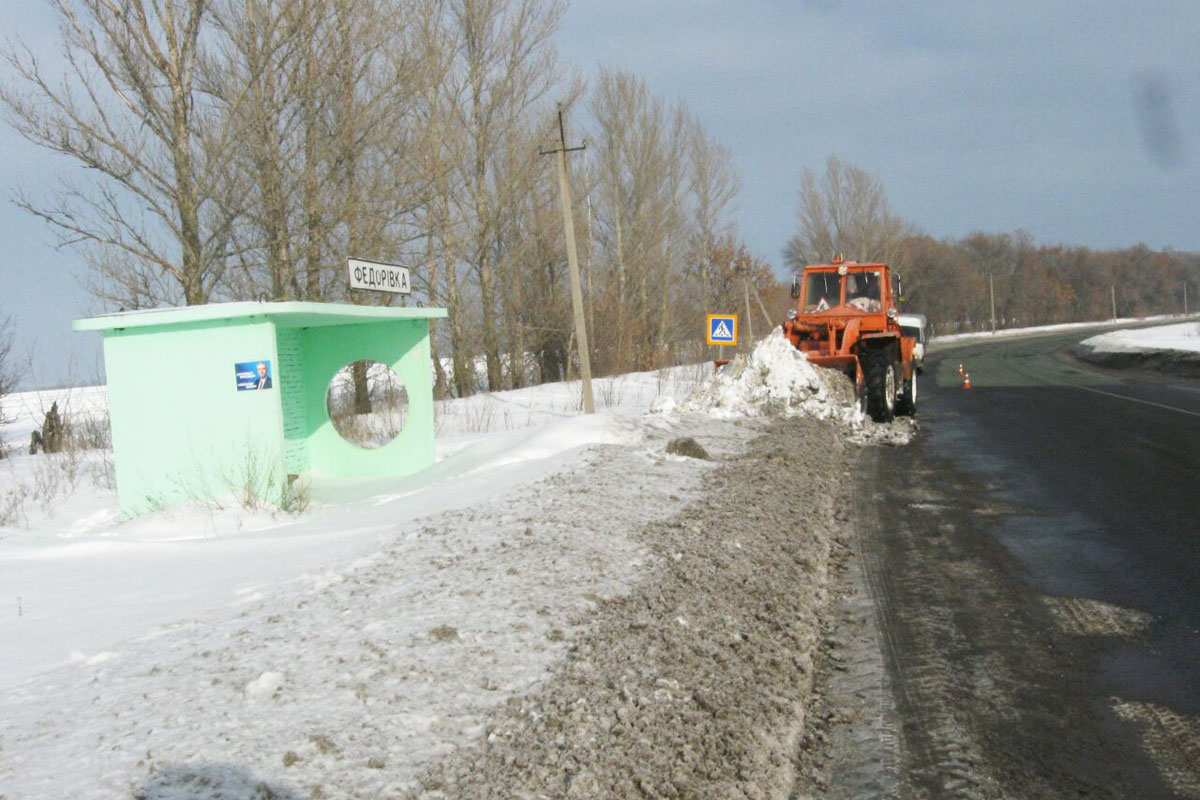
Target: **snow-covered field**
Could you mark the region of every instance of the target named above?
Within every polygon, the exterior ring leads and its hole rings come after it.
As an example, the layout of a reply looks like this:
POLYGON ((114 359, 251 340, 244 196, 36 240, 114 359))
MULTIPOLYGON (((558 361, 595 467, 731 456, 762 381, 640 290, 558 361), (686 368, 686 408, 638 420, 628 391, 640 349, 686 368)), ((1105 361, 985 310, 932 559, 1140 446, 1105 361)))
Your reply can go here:
MULTIPOLYGON (((403 791, 436 758, 477 739, 491 710, 537 685, 586 625, 597 604, 626 593, 655 569, 654 558, 633 533, 695 501, 701 479, 719 463, 665 454, 668 439, 694 435, 718 458, 736 456, 760 428, 757 417, 792 414, 835 420, 852 440, 896 443, 911 435, 912 425, 873 426, 854 408, 846 382, 809 366, 777 335, 716 376, 710 363, 596 381, 597 415, 581 415, 577 383, 553 384, 444 402, 437 409, 437 464, 420 475, 394 480, 317 481, 307 510, 292 515, 222 502, 179 507, 121 520, 111 482, 111 452, 102 448, 48 456, 23 453, 51 402, 95 438, 105 419, 106 390, 100 387, 9 395, 0 434, 11 456, 0 461, 0 767, 0 798, 247 798, 266 785, 279 797, 307 796, 368 797, 403 791)), ((1197 324, 1106 334, 1120 346, 1198 348, 1197 324)))
POLYGON ((718 377, 707 364, 598 380, 595 416, 580 415, 577 383, 542 386, 445 402, 438 407, 438 461, 432 469, 407 479, 315 482, 308 509, 297 515, 246 509, 232 502, 176 507, 128 520, 118 517, 107 450, 32 456, 23 451, 50 401, 73 418, 104 419, 104 388, 6 397, 1 435, 13 457, 0 460, 0 513, 8 511, 0 540, 0 798, 250 797, 258 786, 300 786, 323 797, 375 797, 402 790, 429 761, 474 739, 488 710, 535 684, 564 652, 597 603, 624 593, 654 566, 633 533, 696 500, 696 486, 715 463, 665 454, 665 443, 678 435, 696 436, 716 457, 736 455, 755 434, 758 415, 798 414, 836 419, 861 439, 874 435, 837 381, 811 367, 776 335, 718 377))
POLYGON ((1200 352, 1200 322, 1189 322, 1139 329, 1117 330, 1086 339, 1082 344, 1096 351, 1117 353, 1128 352, 1140 352, 1156 350, 1168 350, 1191 352, 1200 352))
POLYGON ((999 338, 1013 338, 1070 332, 1100 330, 1104 332, 1083 340, 1073 347, 1075 357, 1105 368, 1159 373, 1200 379, 1200 323, 1195 315, 1182 317, 1171 315, 1166 316, 1065 324, 975 333, 934 337, 927 346, 931 352, 999 338))
MULTIPOLYGON (((981 341, 997 338, 1017 337, 1050 333, 1067 332, 1101 328, 1111 328, 1126 325, 1138 325, 1150 322, 1165 322, 1178 318, 1176 315, 1139 318, 1125 318, 1103 321, 1071 323, 1023 328, 1000 329, 993 333, 989 331, 933 337, 930 341, 931 348, 981 341)), ((1155 338, 1165 335, 1161 332, 1164 328, 1183 327, 1192 323, 1182 323, 1182 326, 1157 326, 1152 328, 1119 330, 1112 333, 1128 334, 1131 342, 1135 340, 1142 340, 1144 349, 1153 349, 1155 338)))

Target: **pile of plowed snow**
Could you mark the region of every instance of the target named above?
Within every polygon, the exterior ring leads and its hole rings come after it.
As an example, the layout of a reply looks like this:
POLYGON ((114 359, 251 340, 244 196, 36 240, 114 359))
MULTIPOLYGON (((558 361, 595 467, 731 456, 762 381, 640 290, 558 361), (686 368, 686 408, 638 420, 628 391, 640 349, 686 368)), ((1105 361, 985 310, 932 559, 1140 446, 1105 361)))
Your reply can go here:
POLYGON ((777 327, 769 336, 760 342, 748 356, 740 355, 718 371, 679 406, 680 411, 705 413, 718 418, 745 416, 803 416, 852 422, 862 417, 855 404, 852 384, 836 371, 815 368, 785 337, 777 327))
POLYGON ((843 425, 852 441, 864 444, 906 444, 916 430, 912 418, 899 418, 891 424, 877 425, 864 415, 856 400, 853 384, 840 371, 815 366, 776 328, 747 355, 739 355, 702 384, 684 401, 677 405, 669 398, 660 398, 650 407, 653 413, 668 413, 675 411, 701 413, 723 419, 747 416, 804 417, 833 420, 843 425))

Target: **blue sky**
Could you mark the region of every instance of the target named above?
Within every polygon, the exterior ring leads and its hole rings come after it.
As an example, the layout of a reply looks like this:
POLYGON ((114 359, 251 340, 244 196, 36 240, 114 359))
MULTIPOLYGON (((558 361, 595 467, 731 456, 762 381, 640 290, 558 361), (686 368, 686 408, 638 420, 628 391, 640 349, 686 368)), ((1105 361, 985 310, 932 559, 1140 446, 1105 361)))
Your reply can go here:
POLYGON ((744 183, 738 220, 750 247, 779 266, 782 246, 794 228, 798 178, 804 167, 820 169, 830 153, 880 176, 896 211, 936 237, 1027 228, 1039 241, 1107 248, 1136 244, 1200 251, 1200 5, 1193 2, 770 2, 759 0, 741 3, 661 1, 578 3, 568 12, 559 44, 565 55, 591 72, 597 64, 616 65, 642 75, 659 95, 683 98, 715 137, 731 147, 744 183), (1165 87, 1173 119, 1175 157, 1164 162, 1147 149, 1136 99, 1144 85, 1165 87))
MULTIPOLYGON (((975 231, 1029 230, 1039 243, 1112 248, 1137 244, 1200 251, 1200 7, 1194 0, 1057 2, 1022 0, 1007 3, 939 0, 920 3, 756 0, 576 0, 555 40, 564 58, 586 77, 602 65, 635 72, 661 97, 684 100, 714 137, 730 147, 743 182, 736 219, 750 249, 783 270, 781 250, 794 229, 797 191, 803 168, 820 169, 830 153, 881 177, 895 211, 935 237, 960 237, 975 231)), ((51 232, 7 202, 13 188, 51 182, 59 163, 0 129, 0 264, 4 288, 0 313, 13 315, 21 347, 32 348, 42 364, 36 384, 93 377, 99 346, 93 335, 68 333, 70 319, 95 310, 81 289, 76 255, 50 248, 51 232)), ((52 46, 55 33, 42 3, 31 0, 0 0, 7 29, 40 46, 52 46)))

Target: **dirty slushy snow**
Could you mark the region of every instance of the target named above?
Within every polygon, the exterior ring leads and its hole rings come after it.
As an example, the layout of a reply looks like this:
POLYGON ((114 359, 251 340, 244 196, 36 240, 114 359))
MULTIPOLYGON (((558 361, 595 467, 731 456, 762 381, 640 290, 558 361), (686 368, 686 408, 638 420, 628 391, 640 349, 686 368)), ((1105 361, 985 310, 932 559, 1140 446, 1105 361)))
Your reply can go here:
MULTIPOLYGON (((575 383, 455 400, 439 433, 439 462, 428 474, 396 482, 342 484, 315 494, 311 509, 297 518, 212 508, 168 510, 121 523, 111 491, 90 487, 52 509, 31 512, 22 528, 0 528, 0 586, 12 612, 0 617, 8 657, 0 660, 0 798, 158 798, 436 796, 512 796, 542 785, 551 796, 613 796, 646 781, 732 796, 768 796, 789 781, 790 750, 800 734, 829 546, 844 516, 836 481, 845 457, 843 439, 875 429, 853 406, 845 379, 814 368, 776 334, 747 358, 711 376, 711 366, 623 376, 598 386, 608 410, 589 418, 577 414, 575 383), (714 456, 708 461, 665 454, 666 442, 686 434, 714 456)), ((5 460, 7 489, 38 456, 5 460)), ((28 416, 2 431, 9 442, 28 437, 28 416)))

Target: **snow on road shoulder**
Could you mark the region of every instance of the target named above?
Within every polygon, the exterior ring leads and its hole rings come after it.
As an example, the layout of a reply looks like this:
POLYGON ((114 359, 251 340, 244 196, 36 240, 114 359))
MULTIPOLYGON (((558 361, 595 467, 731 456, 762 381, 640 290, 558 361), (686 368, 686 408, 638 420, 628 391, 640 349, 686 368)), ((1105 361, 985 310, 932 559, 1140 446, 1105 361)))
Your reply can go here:
POLYGON ((965 344, 994 340, 1000 338, 1017 338, 1047 334, 1064 333, 1093 329, 1110 328, 1124 324, 1137 324, 1174 319, 1177 315, 1164 315, 1160 316, 1136 317, 1024 327, 1002 328, 995 331, 976 331, 967 333, 931 336, 928 349, 933 350, 965 344))
MULTIPOLYGON (((100 657, 81 652, 72 663, 6 689, 0 704, 0 793, 14 798, 168 796, 213 800, 262 783, 278 796, 366 797, 400 793, 429 761, 480 737, 485 716, 506 697, 530 691, 582 630, 596 604, 624 594, 655 567, 655 558, 635 535, 650 522, 667 518, 698 498, 699 482, 718 463, 665 455, 665 442, 679 433, 679 426, 654 419, 631 444, 626 431, 617 431, 618 444, 593 446, 546 477, 473 504, 400 524, 348 563, 316 564, 290 581, 247 588, 244 601, 105 646, 100 657)), ((739 453, 757 427, 693 418, 686 429, 719 456, 739 453)), ((502 483, 504 467, 492 473, 502 483)))
MULTIPOLYGON (((623 593, 653 565, 633 533, 696 499, 696 484, 714 463, 667 456, 664 443, 678 433, 678 421, 638 417, 656 394, 681 395, 693 385, 694 367, 608 380, 601 392, 606 414, 567 416, 569 385, 490 395, 486 403, 522 409, 523 429, 479 431, 484 414, 461 414, 462 428, 444 427, 437 466, 411 479, 316 487, 310 511, 294 518, 183 507, 74 532, 73 503, 0 535, 0 581, 20 612, 0 620, 6 658, 0 660, 0 795, 24 798, 186 796, 194 800, 245 795, 244 788, 265 785, 282 798, 298 785, 330 797, 372 796, 403 786, 420 766, 479 734, 480 719, 498 702, 533 685, 564 652, 594 604, 623 593)), ((739 453, 756 428, 692 420, 688 427, 718 459, 739 453)))
POLYGON ((706 415, 690 414, 685 424, 765 429, 736 460, 723 463, 704 476, 709 501, 691 504, 666 522, 645 527, 638 538, 659 558, 652 578, 639 584, 630 595, 599 606, 571 653, 533 693, 515 697, 489 717, 485 734, 445 759, 434 762, 405 800, 467 798, 786 797, 795 777, 793 757, 805 731, 813 673, 813 653, 820 639, 820 612, 827 599, 830 552, 848 514, 848 486, 837 478, 850 464, 837 424, 802 416, 782 422, 757 417, 720 423, 706 415))
POLYGON ((639 416, 657 395, 660 409, 687 395, 710 368, 690 367, 611 379, 598 394, 608 413, 587 417, 569 413, 569 384, 469 399, 475 411, 451 417, 439 435, 439 463, 428 472, 400 481, 335 485, 298 518, 180 509, 119 523, 107 518, 78 530, 74 520, 48 514, 24 530, 7 529, 0 537, 0 583, 17 605, 16 617, 0 616, 0 634, 11 657, 0 661, 0 795, 15 798, 183 796, 196 800, 245 795, 245 787, 265 786, 277 796, 364 797, 400 792, 429 761, 480 736, 484 719, 506 698, 531 690, 585 628, 597 603, 626 594, 657 566, 636 533, 699 499, 700 479, 740 453, 771 415, 804 414, 877 430, 853 408, 851 392, 775 336, 737 366, 704 383, 680 413, 639 416), (666 442, 682 433, 695 437, 717 461, 665 455, 666 442), (527 425, 516 430, 478 430, 479 420, 527 425))
POLYGON ((1200 378, 1200 323, 1190 322, 1144 328, 1118 330, 1089 338, 1073 347, 1074 355, 1086 361, 1109 369, 1132 369, 1195 378, 1200 378))
POLYGON ((1200 352, 1200 322, 1185 323, 1137 329, 1126 329, 1108 332, 1084 340, 1081 345, 1099 352, 1137 352, 1151 350, 1172 350, 1192 352, 1200 352))

